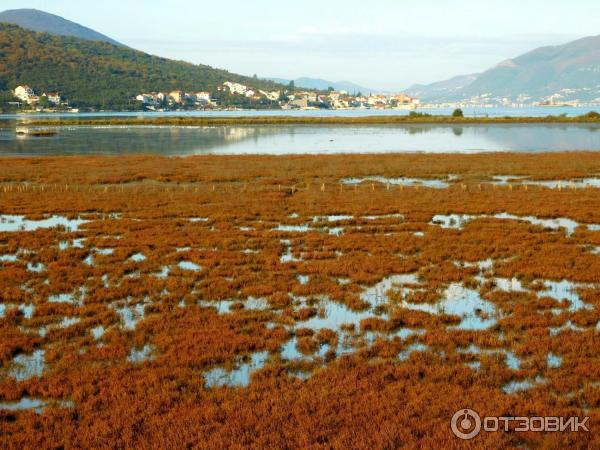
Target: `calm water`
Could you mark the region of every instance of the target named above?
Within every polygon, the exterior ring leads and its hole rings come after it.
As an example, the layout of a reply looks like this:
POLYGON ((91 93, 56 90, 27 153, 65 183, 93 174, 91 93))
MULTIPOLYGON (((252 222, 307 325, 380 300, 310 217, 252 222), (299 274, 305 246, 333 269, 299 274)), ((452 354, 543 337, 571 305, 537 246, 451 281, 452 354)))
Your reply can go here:
MULTIPOLYGON (((352 109, 350 110, 275 110, 259 111, 255 110, 227 111, 192 111, 170 112, 118 112, 72 113, 60 113, 10 114, 0 115, 0 121, 29 120, 68 118, 79 118, 89 120, 111 117, 142 117, 146 118, 159 117, 170 117, 174 116, 181 117, 240 116, 295 116, 299 117, 310 116, 324 117, 341 116, 348 117, 408 115, 410 111, 406 110, 376 109, 352 109)), ((467 107, 462 109, 467 117, 501 117, 505 116, 520 117, 541 117, 551 115, 560 115, 575 116, 582 115, 600 108, 580 107, 542 107, 508 108, 501 107, 487 108, 477 108, 467 107)), ((453 108, 419 108, 417 112, 439 115, 451 115, 453 108)))
POLYGON ((297 125, 275 126, 225 126, 209 127, 105 126, 61 127, 57 136, 47 138, 17 137, 13 126, 0 127, 0 156, 128 154, 159 154, 172 156, 202 154, 292 154, 414 152, 550 151, 573 150, 589 150, 600 151, 600 124, 559 125, 554 124, 479 125, 453 126, 449 125, 409 125, 354 126, 313 126, 297 125))

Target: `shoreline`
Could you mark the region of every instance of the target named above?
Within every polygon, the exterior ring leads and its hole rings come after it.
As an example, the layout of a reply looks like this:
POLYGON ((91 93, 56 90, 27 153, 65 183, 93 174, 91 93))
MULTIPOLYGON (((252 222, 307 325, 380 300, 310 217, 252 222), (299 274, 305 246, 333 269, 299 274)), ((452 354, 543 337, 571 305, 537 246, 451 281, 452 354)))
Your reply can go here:
POLYGON ((485 124, 543 124, 547 123, 556 124, 600 124, 600 114, 590 113, 581 116, 569 117, 564 116, 526 117, 458 117, 430 115, 406 116, 376 116, 348 117, 336 116, 328 117, 258 116, 250 117, 246 116, 190 117, 129 118, 67 119, 60 118, 17 122, 19 126, 27 125, 32 126, 76 126, 99 125, 125 125, 129 126, 144 125, 191 126, 244 125, 383 125, 426 124, 470 125, 485 124))

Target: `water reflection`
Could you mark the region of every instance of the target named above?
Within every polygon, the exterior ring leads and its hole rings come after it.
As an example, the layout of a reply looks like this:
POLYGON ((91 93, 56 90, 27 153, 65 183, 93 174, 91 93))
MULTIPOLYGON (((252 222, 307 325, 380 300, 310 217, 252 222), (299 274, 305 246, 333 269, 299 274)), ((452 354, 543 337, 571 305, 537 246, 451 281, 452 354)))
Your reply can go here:
POLYGON ((204 374, 205 384, 206 388, 225 387, 223 386, 236 387, 245 387, 249 385, 252 374, 263 367, 267 362, 269 354, 267 351, 255 352, 250 357, 250 361, 241 363, 234 369, 229 371, 221 367, 214 368, 204 374))
POLYGON ((15 356, 9 369, 9 375, 18 382, 24 381, 36 377, 42 377, 45 367, 45 350, 35 350, 31 355, 21 354, 15 356))
POLYGON ((12 402, 0 402, 0 410, 5 411, 25 411, 29 410, 33 411, 37 414, 42 414, 49 405, 55 406, 58 408, 74 408, 75 404, 71 401, 67 400, 56 400, 47 401, 36 398, 24 397, 18 401, 12 402))
POLYGON ((281 154, 358 152, 362 153, 412 151, 442 152, 521 151, 600 150, 600 124, 522 124, 466 125, 462 126, 418 124, 363 126, 345 125, 341 126, 313 125, 213 126, 177 127, 163 126, 106 126, 60 127, 57 135, 52 138, 35 138, 17 139, 14 128, 7 123, 5 128, 0 128, 0 154, 7 156, 13 155, 140 154, 188 155, 197 154, 281 154))

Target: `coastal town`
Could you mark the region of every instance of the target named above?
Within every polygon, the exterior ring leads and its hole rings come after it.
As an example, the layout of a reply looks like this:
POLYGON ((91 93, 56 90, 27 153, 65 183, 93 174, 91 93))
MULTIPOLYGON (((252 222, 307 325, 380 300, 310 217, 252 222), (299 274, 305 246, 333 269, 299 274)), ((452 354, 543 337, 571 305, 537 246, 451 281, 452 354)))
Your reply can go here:
POLYGON ((284 90, 265 91, 257 89, 235 82, 227 81, 217 88, 217 92, 213 94, 205 91, 189 93, 178 90, 166 93, 161 92, 141 93, 136 98, 147 110, 171 109, 185 106, 203 109, 220 109, 223 105, 223 93, 232 98, 244 98, 250 100, 251 104, 278 109, 290 110, 297 109, 340 109, 363 108, 379 108, 416 109, 419 105, 419 100, 402 93, 395 95, 351 93, 330 89, 324 92, 288 88, 284 90))
MULTIPOLYGON (((206 110, 241 109, 280 109, 287 110, 302 109, 306 110, 315 109, 404 109, 411 110, 419 107, 419 100, 402 93, 393 95, 389 94, 373 94, 351 93, 330 89, 324 92, 291 88, 269 91, 257 89, 235 82, 228 81, 217 87, 215 92, 202 91, 196 92, 185 92, 181 90, 174 90, 167 92, 144 92, 131 99, 138 110, 159 111, 195 109, 206 110)), ((22 85, 12 90, 16 101, 11 104, 22 109, 33 109, 38 111, 58 109, 69 109, 69 103, 63 100, 59 93, 45 93, 38 95, 30 86, 22 85)))
MULTIPOLYGON (((331 88, 325 91, 309 90, 290 86, 277 90, 266 91, 227 80, 212 92, 207 91, 189 92, 178 90, 162 92, 144 92, 128 99, 132 110, 146 111, 221 110, 274 109, 287 110, 318 110, 379 109, 414 110, 418 109, 493 108, 521 108, 535 106, 595 107, 600 105, 596 102, 567 101, 562 94, 558 93, 539 102, 531 102, 532 98, 520 97, 515 100, 485 95, 475 97, 458 102, 422 103, 419 99, 404 93, 393 94, 387 93, 352 93, 331 88)), ((38 95, 29 85, 20 85, 13 90, 14 101, 9 103, 19 110, 45 112, 59 111, 78 112, 79 108, 73 106, 57 92, 44 92, 38 95)))

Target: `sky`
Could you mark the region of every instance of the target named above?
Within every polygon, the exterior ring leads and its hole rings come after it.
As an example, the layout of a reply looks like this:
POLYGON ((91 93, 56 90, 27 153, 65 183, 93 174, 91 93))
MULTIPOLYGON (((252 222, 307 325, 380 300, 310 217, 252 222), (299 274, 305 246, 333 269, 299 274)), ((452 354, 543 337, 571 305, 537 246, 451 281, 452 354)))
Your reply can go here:
POLYGON ((561 44, 582 37, 600 34, 600 2, 596 0, 398 0, 305 0, 298 2, 275 0, 229 0, 225 2, 188 0, 104 0, 97 2, 74 0, 1 0, 0 9, 35 8, 59 15, 105 34, 131 47, 161 56, 214 66, 246 75, 256 74, 260 77, 296 78, 305 76, 335 81, 348 80, 375 90, 399 91, 415 83, 429 83, 460 75, 483 71, 508 58, 514 57, 540 46, 561 44))

